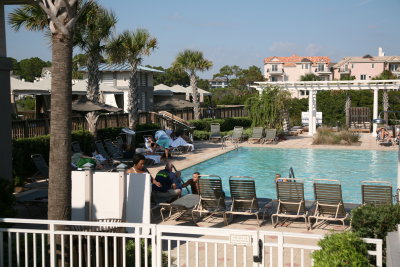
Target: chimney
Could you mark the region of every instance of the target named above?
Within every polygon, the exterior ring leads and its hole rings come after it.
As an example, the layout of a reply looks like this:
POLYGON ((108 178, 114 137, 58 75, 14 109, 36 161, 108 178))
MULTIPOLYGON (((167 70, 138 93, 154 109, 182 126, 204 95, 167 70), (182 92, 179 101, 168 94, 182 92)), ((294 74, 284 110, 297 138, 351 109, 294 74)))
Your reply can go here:
POLYGON ((379 47, 378 50, 378 55, 379 57, 384 56, 385 56, 385 52, 384 54, 382 47, 379 47))

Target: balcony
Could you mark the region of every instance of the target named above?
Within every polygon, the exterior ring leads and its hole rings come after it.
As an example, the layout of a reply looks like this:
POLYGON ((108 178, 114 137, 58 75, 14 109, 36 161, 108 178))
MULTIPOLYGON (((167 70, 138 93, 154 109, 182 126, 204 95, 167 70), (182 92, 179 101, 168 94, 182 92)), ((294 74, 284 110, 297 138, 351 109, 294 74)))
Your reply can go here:
POLYGON ((346 68, 341 68, 340 70, 339 68, 339 73, 342 74, 349 74, 349 76, 351 72, 350 69, 346 68))
POLYGON ((391 72, 396 75, 399 75, 400 73, 400 67, 396 68, 391 69, 391 72))
POLYGON ((282 68, 272 69, 274 68, 268 68, 267 71, 268 74, 271 75, 282 75, 284 73, 284 69, 282 68))
POLYGON ((322 75, 331 74, 331 71, 327 68, 317 68, 316 67, 315 72, 317 75, 322 75))

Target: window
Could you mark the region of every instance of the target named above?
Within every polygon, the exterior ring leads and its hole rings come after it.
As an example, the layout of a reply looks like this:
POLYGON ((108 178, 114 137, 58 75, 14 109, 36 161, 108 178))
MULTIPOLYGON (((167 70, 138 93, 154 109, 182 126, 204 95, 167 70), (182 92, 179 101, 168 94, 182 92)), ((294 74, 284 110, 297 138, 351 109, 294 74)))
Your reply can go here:
POLYGON ((372 62, 371 67, 372 68, 374 68, 374 64, 372 62))
POLYGON ((360 76, 361 81, 362 80, 366 80, 366 76, 367 75, 363 74, 361 75, 360 76))
POLYGON ((278 71, 278 65, 274 64, 272 66, 272 71, 278 71))
POLYGON ((391 72, 396 71, 397 71, 397 70, 399 66, 398 64, 391 64, 390 67, 390 71, 393 71, 391 72))
POLYGON ((302 69, 309 69, 309 64, 302 64, 302 69))
POLYGON ((318 71, 324 71, 325 64, 318 64, 318 71))
POLYGON ((273 82, 277 82, 277 77, 273 76, 271 78, 272 83, 273 82))

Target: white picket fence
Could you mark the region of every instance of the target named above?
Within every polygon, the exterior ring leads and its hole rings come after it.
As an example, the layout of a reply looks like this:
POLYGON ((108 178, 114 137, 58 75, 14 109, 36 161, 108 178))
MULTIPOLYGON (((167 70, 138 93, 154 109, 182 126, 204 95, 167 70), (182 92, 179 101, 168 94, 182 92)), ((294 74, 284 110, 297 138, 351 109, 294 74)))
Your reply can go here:
MULTIPOLYGON (((109 222, 54 221, 46 220, 11 219, 0 219, 0 223, 10 223, 6 227, 0 228, 0 267, 25 266, 139 266, 260 266, 312 266, 311 252, 320 249, 316 244, 324 235, 293 233, 271 231, 197 227, 109 222)), ((363 239, 367 243, 375 244, 375 250, 368 252, 376 257, 376 266, 382 266, 382 239, 363 239)))

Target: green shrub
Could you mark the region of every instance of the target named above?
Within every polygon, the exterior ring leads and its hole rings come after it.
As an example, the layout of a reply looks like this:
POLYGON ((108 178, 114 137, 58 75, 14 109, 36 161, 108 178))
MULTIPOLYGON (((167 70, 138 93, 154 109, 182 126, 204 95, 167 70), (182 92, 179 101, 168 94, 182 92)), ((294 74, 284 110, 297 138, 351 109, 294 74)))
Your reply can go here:
MULTIPOLYGON (((27 178, 36 172, 36 168, 31 158, 31 154, 42 154, 47 164, 49 159, 50 139, 50 135, 35 137, 27 138, 22 138, 13 140, 12 148, 14 185, 18 186, 22 186, 27 178)), ((94 137, 89 131, 81 130, 73 131, 71 135, 71 140, 79 143, 82 150, 86 155, 91 155, 94 150, 94 137)), ((121 132, 122 127, 117 128, 107 128, 98 130, 98 138, 102 140, 107 139, 115 140, 115 139, 121 132)), ((156 124, 139 124, 137 127, 137 131, 150 130, 156 130, 160 128, 160 126, 156 124)), ((136 136, 136 142, 143 143, 143 134, 154 134, 154 132, 149 133, 138 133, 136 136)))
POLYGON ((13 188, 12 184, 8 181, 2 178, 0 178, 0 218, 5 218, 14 217, 16 213, 14 209, 15 198, 13 195, 13 188))
POLYGON ((49 143, 50 139, 48 134, 47 136, 43 136, 28 138, 24 138, 13 140, 12 149, 13 163, 13 176, 16 177, 16 176, 20 179, 15 179, 16 185, 21 186, 24 182, 26 177, 32 175, 36 172, 36 168, 31 158, 31 154, 42 154, 46 161, 48 162, 49 154, 49 143))
POLYGON ((95 149, 94 148, 94 136, 88 131, 83 130, 80 130, 72 132, 71 138, 72 142, 76 141, 79 143, 80 147, 84 154, 88 155, 92 155, 92 153, 95 149))
MULTIPOLYGON (((127 266, 134 266, 135 264, 135 255, 136 257, 135 250, 135 241, 133 240, 128 240, 127 244, 126 245, 126 260, 127 266)), ((144 266, 145 258, 145 252, 144 254, 145 248, 145 244, 146 240, 142 239, 141 239, 140 243, 141 259, 142 266, 144 266)), ((152 248, 151 244, 148 244, 147 249, 147 258, 149 265, 150 266, 151 266, 152 258, 152 248)), ((162 266, 168 266, 168 255, 164 252, 162 252, 162 266)), ((174 259, 175 258, 170 259, 173 261, 174 259)))
POLYGON ((319 267, 343 267, 347 266, 362 267, 369 266, 367 255, 367 246, 357 234, 350 232, 345 232, 343 233, 333 234, 327 236, 323 239, 319 241, 318 245, 321 246, 321 250, 316 251, 312 254, 314 261, 314 266, 319 267))
POLYGON ((348 131, 334 132, 329 128, 325 127, 321 127, 317 129, 317 134, 314 138, 313 140, 313 144, 344 144, 351 145, 351 144, 359 142, 360 137, 357 133, 353 133, 348 131))
POLYGON ((201 131, 210 131, 211 126, 211 123, 219 123, 221 127, 221 131, 231 131, 236 126, 241 126, 245 128, 251 127, 252 121, 250 118, 246 117, 236 117, 236 118, 214 119, 206 118, 208 119, 197 120, 193 120, 189 122, 194 126, 196 130, 201 131))
POLYGON ((392 205, 383 205, 375 206, 377 205, 367 204, 369 205, 364 205, 352 210, 352 230, 357 233, 360 237, 367 238, 377 238, 383 240, 383 261, 386 262, 386 237, 388 232, 397 231, 397 225, 400 224, 400 204, 392 205))
MULTIPOLYGON (((194 130, 193 135, 193 139, 196 140, 209 140, 210 132, 208 131, 200 131, 194 130)), ((221 132, 221 137, 223 137, 227 135, 230 135, 234 132, 232 131, 227 131, 225 132, 221 132)))
MULTIPOLYGON (((136 144, 141 143, 143 143, 143 135, 154 135, 154 131, 161 129, 160 125, 156 124, 138 124, 135 131, 138 132, 135 136, 135 140, 136 144), (148 132, 140 133, 140 131, 150 131, 148 132)), ((97 139, 102 140, 108 139, 115 140, 120 134, 123 127, 113 127, 109 128, 99 129, 97 132, 97 139)))

